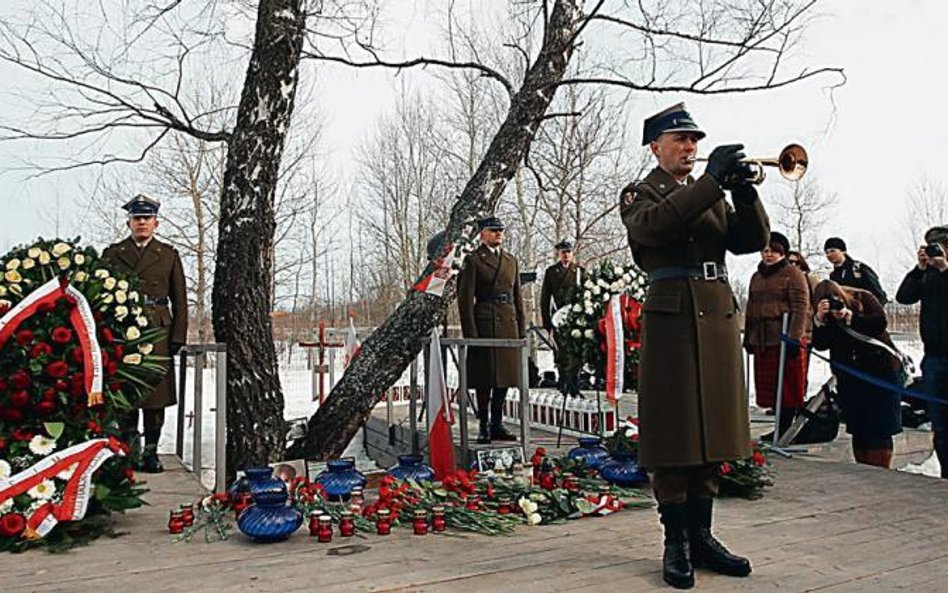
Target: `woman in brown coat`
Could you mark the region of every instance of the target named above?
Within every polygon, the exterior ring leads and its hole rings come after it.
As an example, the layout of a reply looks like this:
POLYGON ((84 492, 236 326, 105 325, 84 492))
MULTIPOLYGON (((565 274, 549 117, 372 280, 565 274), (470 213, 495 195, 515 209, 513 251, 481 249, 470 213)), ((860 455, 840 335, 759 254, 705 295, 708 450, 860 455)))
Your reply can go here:
MULTIPOLYGON (((745 319, 744 347, 754 358, 756 402, 759 407, 772 408, 776 406, 783 315, 788 314, 788 334, 791 339, 804 344, 807 340, 807 329, 810 315, 809 288, 802 272, 787 261, 786 254, 789 250, 789 240, 779 232, 771 232, 769 244, 761 251, 762 260, 751 279, 745 319)), ((781 402, 779 430, 781 434, 789 427, 798 410, 803 407, 806 384, 806 358, 799 347, 788 344, 784 370, 784 380, 781 402)))
MULTIPOLYGON (((861 289, 841 286, 827 279, 816 286, 813 297, 816 311, 814 319, 813 347, 819 350, 829 349, 831 361, 876 377, 887 383, 895 383, 898 361, 882 347, 864 342, 847 332, 845 328, 893 346, 886 329, 887 323, 883 307, 872 293, 861 289)), ((893 448, 892 435, 902 432, 901 423, 900 398, 896 392, 871 384, 838 368, 834 368, 840 403, 852 441, 853 452, 856 462, 884 467, 890 467, 893 448)))

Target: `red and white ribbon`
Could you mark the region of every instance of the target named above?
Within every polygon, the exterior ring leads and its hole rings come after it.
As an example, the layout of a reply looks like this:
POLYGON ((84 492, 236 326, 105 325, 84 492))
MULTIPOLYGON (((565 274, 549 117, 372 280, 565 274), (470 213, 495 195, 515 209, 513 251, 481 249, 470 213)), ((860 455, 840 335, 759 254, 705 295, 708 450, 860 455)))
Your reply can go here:
POLYGON ((451 242, 446 244, 444 254, 434 262, 435 267, 433 271, 414 285, 414 290, 421 292, 438 296, 442 296, 445 288, 450 279, 456 272, 453 268, 453 263, 455 258, 454 251, 454 246, 451 242))
POLYGON ((619 295, 610 298, 607 306, 605 327, 606 333, 607 358, 606 363, 606 393, 608 401, 615 402, 620 398, 624 388, 624 335, 622 309, 619 295))
POLYGON ((45 480, 51 480, 58 474, 75 466, 63 492, 61 502, 47 502, 35 510, 27 519, 25 537, 33 539, 43 538, 60 521, 75 521, 84 517, 92 494, 92 475, 110 456, 125 454, 125 445, 113 437, 90 440, 49 455, 29 468, 0 481, 0 503, 25 493, 45 480))
POLYGON ((81 291, 70 285, 66 279, 54 278, 32 292, 0 318, 0 348, 15 333, 19 325, 36 313, 44 305, 54 305, 59 298, 67 295, 75 302, 75 306, 70 312, 69 318, 79 340, 84 360, 85 387, 88 395, 88 406, 102 405, 103 373, 102 356, 95 329, 96 325, 91 307, 81 291))

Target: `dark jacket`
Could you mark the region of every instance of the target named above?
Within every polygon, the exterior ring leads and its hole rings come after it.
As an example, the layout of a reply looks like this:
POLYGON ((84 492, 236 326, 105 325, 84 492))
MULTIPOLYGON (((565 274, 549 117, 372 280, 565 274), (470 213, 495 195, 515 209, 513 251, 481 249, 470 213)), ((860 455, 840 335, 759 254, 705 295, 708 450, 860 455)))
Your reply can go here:
POLYGON ((908 305, 921 302, 919 327, 926 354, 948 356, 948 270, 940 272, 929 265, 924 271, 916 267, 905 276, 896 294, 896 300, 900 303, 908 305))
POLYGON ((540 305, 543 328, 549 330, 553 329, 552 316, 555 311, 569 304, 574 294, 580 289, 585 278, 585 270, 573 262, 567 267, 558 262, 545 269, 541 292, 540 305))
POLYGON ((829 278, 840 285, 866 290, 873 294, 880 304, 884 305, 888 302, 888 298, 874 270, 864 263, 853 259, 846 255, 843 264, 832 271, 829 278))
MULTIPOLYGON (((458 304, 463 337, 472 338, 509 338, 516 339, 525 337, 525 319, 520 287, 518 263, 514 256, 502 250, 498 256, 483 244, 465 258, 458 280, 458 304)), ((467 362, 468 386, 473 389, 518 386, 520 382, 520 350, 516 348, 481 348, 471 347, 468 352, 467 362)))
MULTIPOLYGON (((140 289, 146 299, 142 307, 151 326, 165 329, 167 337, 155 344, 153 355, 170 356, 171 343, 185 344, 187 340, 188 316, 187 295, 182 263, 176 249, 154 237, 140 253, 132 238, 127 239, 109 246, 103 252, 102 257, 125 273, 137 275, 140 281, 140 289), (164 304, 148 304, 157 301, 164 304)), ((173 365, 169 365, 168 371, 161 383, 156 386, 152 394, 139 403, 139 407, 151 409, 167 407, 176 404, 175 383, 173 365)))
POLYGON ((788 325, 788 336, 797 341, 809 338, 809 327, 811 316, 809 299, 810 291, 806 276, 799 270, 784 259, 770 266, 762 262, 751 278, 745 316, 744 346, 751 353, 758 353, 769 347, 779 346, 782 329, 782 318, 784 313, 789 314, 788 325))
MULTIPOLYGON (((651 282, 643 306, 643 323, 638 406, 640 422, 640 463, 650 467, 684 466, 745 458, 749 453, 748 408, 745 397, 737 303, 727 281, 674 277, 651 282)), ((704 262, 724 263, 725 252, 749 253, 761 250, 769 238, 768 218, 752 186, 734 198, 735 208, 724 200, 724 192, 713 178, 706 175, 682 185, 661 168, 654 168, 645 179, 626 187, 621 194, 620 210, 635 261, 647 273, 663 267, 699 266, 704 262)))
MULTIPOLYGON (((869 384, 838 369, 834 369, 838 384, 838 393, 849 433, 862 436, 888 436, 901 432, 900 396, 895 392, 869 384)), ((891 383, 895 380, 895 370, 900 363, 893 356, 880 347, 862 342, 844 332, 836 320, 829 320, 825 325, 813 325, 813 347, 818 350, 829 350, 831 361, 850 367, 891 383)), ((853 315, 849 326, 852 330, 892 346, 892 342, 886 330, 887 324, 885 313, 881 304, 870 292, 859 289, 847 288, 854 300, 853 315)))

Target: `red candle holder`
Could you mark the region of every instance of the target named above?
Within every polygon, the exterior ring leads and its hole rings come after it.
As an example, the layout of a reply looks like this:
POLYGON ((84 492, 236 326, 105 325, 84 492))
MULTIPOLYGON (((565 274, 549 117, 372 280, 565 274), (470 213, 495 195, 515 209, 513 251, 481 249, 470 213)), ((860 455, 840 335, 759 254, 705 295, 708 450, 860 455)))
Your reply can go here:
POLYGON ((321 511, 314 511, 309 514, 308 527, 309 535, 314 537, 318 536, 318 531, 319 527, 318 520, 322 513, 321 511))
POLYGON ((446 530, 446 526, 445 509, 443 505, 436 505, 432 507, 433 520, 432 518, 432 530, 435 532, 442 532, 446 530))
POLYGON ((413 523, 413 530, 415 535, 426 535, 428 531, 427 512, 422 509, 414 510, 413 523))
POLYGON ((480 505, 480 499, 476 496, 472 496, 467 499, 466 506, 467 510, 475 511, 479 509, 480 505))
POLYGON ((324 543, 329 543, 332 539, 332 523, 331 516, 327 515, 320 515, 318 518, 318 530, 317 537, 319 542, 324 543))
POLYGON ((353 488, 350 494, 350 501, 349 499, 350 506, 357 506, 360 510, 364 503, 364 494, 362 488, 353 488))
POLYGON ((189 527, 193 525, 195 516, 194 513, 194 508, 192 503, 184 503, 180 505, 181 518, 185 527, 189 527))
POLYGON ((181 511, 177 511, 171 510, 168 525, 169 534, 178 534, 182 533, 185 527, 181 511))
POLYGON ((379 509, 377 512, 377 518, 376 522, 377 532, 378 535, 389 535, 391 531, 391 512, 387 509, 379 509))
POLYGON ((500 497, 498 507, 497 513, 506 515, 511 513, 511 499, 508 497, 500 497))
POLYGON ((578 477, 571 473, 564 473, 562 479, 563 487, 567 490, 571 492, 577 492, 580 490, 580 486, 578 477))
POLYGON ((252 498, 249 492, 245 492, 243 493, 239 493, 234 503, 234 507, 235 519, 239 518, 240 514, 249 507, 252 503, 252 498))
POLYGON ((349 537, 354 536, 355 532, 354 514, 350 511, 342 511, 340 518, 339 530, 342 537, 349 537))

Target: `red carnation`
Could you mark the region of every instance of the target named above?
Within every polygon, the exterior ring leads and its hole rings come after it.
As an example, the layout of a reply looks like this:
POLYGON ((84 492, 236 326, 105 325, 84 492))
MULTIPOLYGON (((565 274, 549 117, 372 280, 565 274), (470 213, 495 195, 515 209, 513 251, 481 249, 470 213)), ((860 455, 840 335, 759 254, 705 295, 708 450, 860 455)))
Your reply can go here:
POLYGON ((115 381, 108 384, 109 391, 118 392, 123 389, 124 381, 118 380, 120 381, 115 381))
POLYGON ((50 387, 43 390, 42 399, 45 401, 54 401, 56 397, 57 393, 56 389, 50 387))
POLYGON ((4 437, 0 437, 0 451, 4 450, 6 448, 7 442, 6 438, 4 437))
POLYGON ((87 430, 93 433, 102 433, 102 428, 100 424, 94 420, 89 420, 86 424, 87 430))
POLYGON ((84 363, 84 355, 83 351, 80 347, 76 346, 71 349, 70 354, 72 359, 75 363, 80 365, 84 363))
POLYGON ((110 362, 110 358, 108 352, 104 350, 102 350, 101 354, 102 358, 102 362, 103 366, 105 366, 110 362))
POLYGON ((69 342, 72 338, 72 331, 65 327, 60 326, 55 328, 51 333, 51 336, 54 341, 60 344, 65 344, 69 342))
POLYGON ((118 370, 118 364, 114 361, 110 361, 105 367, 106 373, 108 376, 112 376, 116 374, 118 370))
POLYGON ((113 351, 113 358, 116 360, 120 360, 123 358, 124 354, 124 350, 122 346, 117 344, 113 351))
POLYGON ((19 428, 15 428, 11 433, 11 436, 14 440, 19 441, 28 442, 33 438, 34 434, 28 431, 19 428))
POLYGON ((31 343, 34 339, 34 335, 32 331, 25 329, 23 329, 16 332, 15 337, 15 341, 19 344, 24 346, 31 343))
POLYGON ((43 415, 47 415, 51 414, 55 411, 56 407, 55 403, 50 401, 42 401, 35 405, 35 409, 38 414, 43 415))
POLYGON ((50 377, 59 378, 66 376, 68 372, 69 368, 66 362, 59 360, 57 360, 50 363, 46 366, 46 372, 50 377))
POLYGON ((61 379, 57 379, 54 384, 54 386, 57 391, 64 392, 68 391, 70 385, 66 381, 61 379))
POLYGON ((32 381, 27 373, 21 370, 10 375, 9 380, 11 386, 15 389, 26 389, 32 385, 32 381))
POLYGON ((21 411, 17 409, 9 408, 0 408, 0 419, 8 421, 14 424, 22 423, 24 417, 21 411))
POLYGON ((0 517, 0 537, 9 538, 18 536, 23 532, 26 527, 26 521, 22 514, 16 513, 8 513, 0 517))
POLYGON ((110 329, 104 326, 100 331, 101 338, 105 343, 109 344, 113 343, 114 339, 113 335, 110 329))
POLYGON ((11 405, 17 408, 21 408, 27 405, 30 401, 30 397, 27 391, 23 390, 14 392, 11 396, 11 405))
POLYGON ((40 356, 52 354, 53 350, 50 344, 43 342, 39 342, 31 348, 30 355, 31 359, 35 359, 40 357, 40 356))
POLYGON ((134 484, 136 481, 134 471, 132 467, 126 466, 123 470, 123 475, 127 480, 130 484, 134 484))
POLYGON ((10 308, 10 306, 5 303, 1 304, 0 305, 0 315, 5 314, 10 308))

